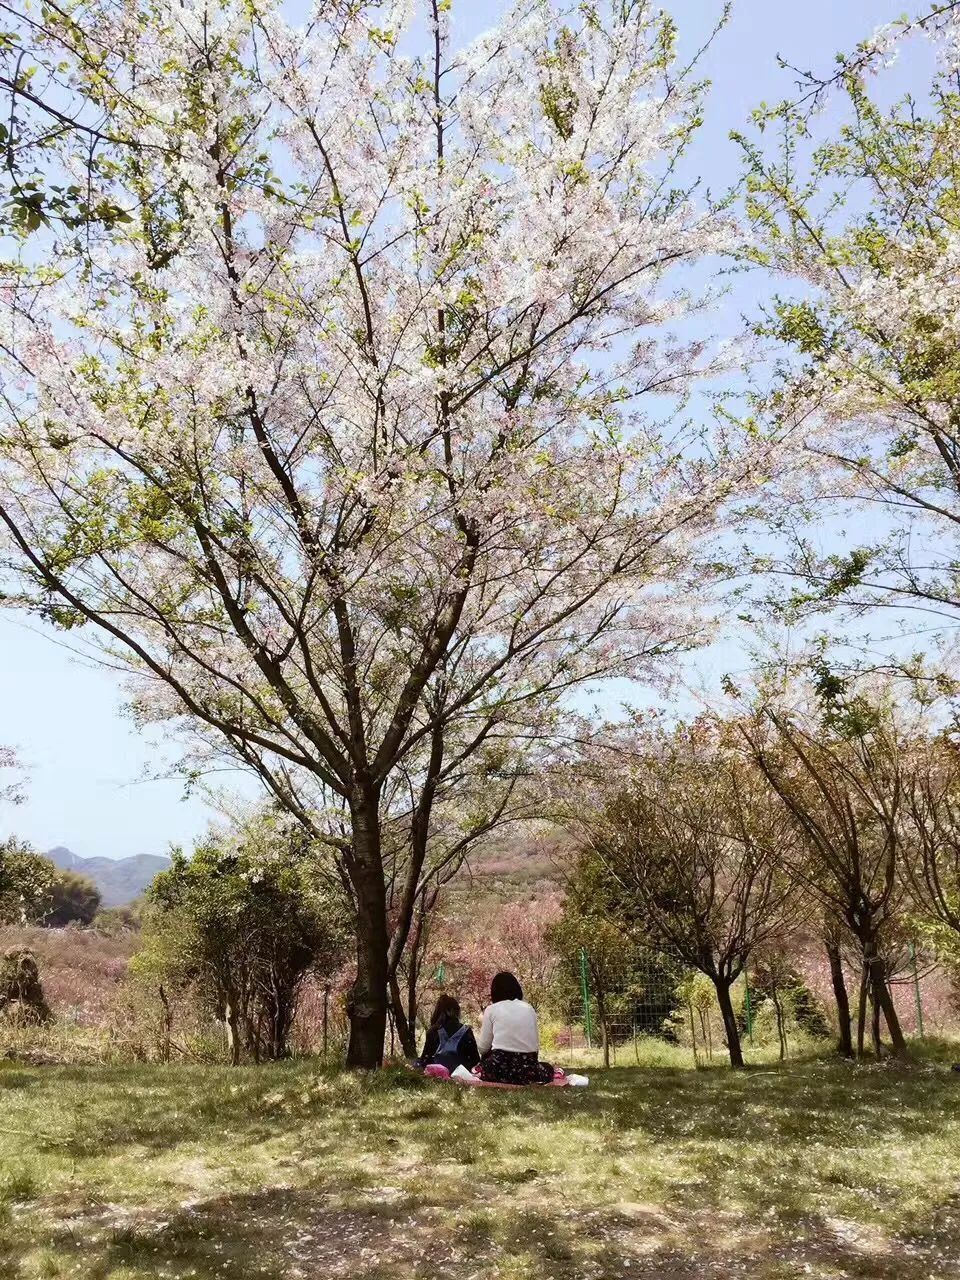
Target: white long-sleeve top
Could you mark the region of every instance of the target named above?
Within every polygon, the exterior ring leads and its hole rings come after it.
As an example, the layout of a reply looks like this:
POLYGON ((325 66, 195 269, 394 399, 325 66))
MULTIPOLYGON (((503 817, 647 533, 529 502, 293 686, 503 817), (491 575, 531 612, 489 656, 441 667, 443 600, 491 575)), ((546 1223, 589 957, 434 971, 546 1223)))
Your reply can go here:
POLYGON ((533 1007, 524 1000, 503 1000, 490 1005, 484 1010, 481 1026, 477 1039, 477 1046, 482 1056, 492 1049, 523 1053, 539 1053, 539 1039, 537 1015, 533 1007))

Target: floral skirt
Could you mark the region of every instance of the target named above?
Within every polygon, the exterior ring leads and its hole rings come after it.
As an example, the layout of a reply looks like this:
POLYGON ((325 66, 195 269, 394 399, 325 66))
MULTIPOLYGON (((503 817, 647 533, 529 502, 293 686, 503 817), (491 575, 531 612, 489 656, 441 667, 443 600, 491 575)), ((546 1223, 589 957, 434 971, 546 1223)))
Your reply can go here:
POLYGON ((551 1064, 540 1061, 536 1052, 524 1053, 494 1049, 482 1058, 478 1073, 484 1081, 516 1085, 539 1084, 550 1084, 554 1079, 554 1068, 551 1064))

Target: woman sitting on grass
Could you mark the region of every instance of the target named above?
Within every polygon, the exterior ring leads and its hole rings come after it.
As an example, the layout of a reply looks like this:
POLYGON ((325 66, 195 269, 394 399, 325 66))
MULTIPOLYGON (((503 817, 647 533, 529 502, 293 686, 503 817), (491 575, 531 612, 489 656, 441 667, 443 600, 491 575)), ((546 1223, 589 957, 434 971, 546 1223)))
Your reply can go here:
POLYGON ((515 1085, 552 1083, 554 1077, 554 1066, 539 1060, 539 1037, 537 1015, 532 1006, 524 1000, 521 986, 515 975, 503 971, 494 977, 491 986, 491 1003, 484 1011, 478 1042, 481 1055, 480 1074, 484 1081, 515 1085))
POLYGON ((481 1060, 473 1030, 461 1022, 459 1002, 451 995, 441 995, 437 1001, 425 1039, 423 1053, 415 1064, 422 1068, 432 1065, 444 1066, 451 1074, 459 1065, 471 1070, 481 1060))

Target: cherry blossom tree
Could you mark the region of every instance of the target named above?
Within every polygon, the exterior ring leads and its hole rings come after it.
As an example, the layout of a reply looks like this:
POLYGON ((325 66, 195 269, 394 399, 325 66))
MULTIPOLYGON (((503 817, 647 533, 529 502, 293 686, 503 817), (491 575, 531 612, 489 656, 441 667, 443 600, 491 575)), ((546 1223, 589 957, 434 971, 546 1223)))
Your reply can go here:
POLYGON ((111 195, 109 178, 117 150, 142 150, 154 144, 144 140, 140 131, 155 122, 153 116, 138 113, 134 99, 127 94, 125 51, 111 42, 108 30, 83 5, 4 6, 0 22, 0 142, 5 160, 0 173, 0 220, 5 234, 25 240, 49 229, 62 236, 83 235, 93 227, 105 230, 132 217, 111 195), (119 97, 127 97, 128 109, 123 119, 117 118, 112 108, 119 97))
POLYGON ((775 384, 760 395, 760 413, 802 427, 791 436, 799 447, 780 458, 785 501, 773 508, 778 529, 788 533, 789 553, 777 567, 797 576, 799 586, 787 602, 795 610, 829 610, 848 603, 861 613, 883 605, 924 610, 955 625, 960 601, 956 551, 960 532, 960 411, 957 318, 960 313, 960 230, 955 180, 960 156, 960 4, 939 2, 917 19, 899 21, 877 31, 827 81, 802 72, 796 100, 756 114, 761 133, 744 137, 746 205, 754 233, 746 255, 778 275, 784 287, 759 329, 782 344, 775 384), (935 61, 928 92, 885 106, 884 70, 907 44, 924 45, 935 61), (859 508, 872 514, 867 530, 836 548, 817 541, 809 513, 826 508, 846 513, 859 508), (836 125, 828 134, 813 109, 829 100, 836 125))
MULTIPOLYGON (((707 583, 709 538, 766 465, 759 440, 733 445, 724 424, 701 426, 664 407, 706 364, 704 341, 671 332, 701 302, 684 291, 683 269, 725 245, 725 219, 677 187, 676 165, 701 115, 702 86, 674 64, 674 26, 643 0, 519 1, 493 30, 462 52, 451 39, 449 1, 342 0, 315 6, 297 26, 277 0, 129 4, 92 0, 82 6, 83 27, 122 58, 108 112, 110 131, 140 140, 88 175, 91 201, 108 199, 130 217, 8 257, 3 267, 0 523, 10 598, 88 639, 132 676, 138 715, 193 733, 200 769, 212 752, 254 771, 282 807, 335 850, 357 914, 357 977, 352 991, 349 1063, 372 1068, 382 1060, 388 996, 425 891, 516 807, 575 690, 605 677, 649 677, 666 656, 703 634, 691 606, 707 583)), ((83 146, 68 134, 63 164, 80 166, 83 146)))

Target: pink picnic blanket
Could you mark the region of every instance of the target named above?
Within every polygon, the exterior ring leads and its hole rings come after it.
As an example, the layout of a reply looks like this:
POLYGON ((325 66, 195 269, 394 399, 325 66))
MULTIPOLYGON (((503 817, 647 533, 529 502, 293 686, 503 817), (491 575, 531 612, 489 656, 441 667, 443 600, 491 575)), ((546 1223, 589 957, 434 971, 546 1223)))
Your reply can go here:
POLYGON ((430 1064, 424 1068, 423 1074, 430 1078, 442 1081, 450 1081, 468 1087, 490 1087, 504 1089, 515 1089, 549 1087, 568 1087, 569 1081, 561 1068, 554 1068, 554 1079, 546 1085, 526 1085, 512 1084, 483 1080, 475 1069, 473 1073, 475 1078, 472 1083, 453 1077, 447 1068, 439 1064, 430 1064))

